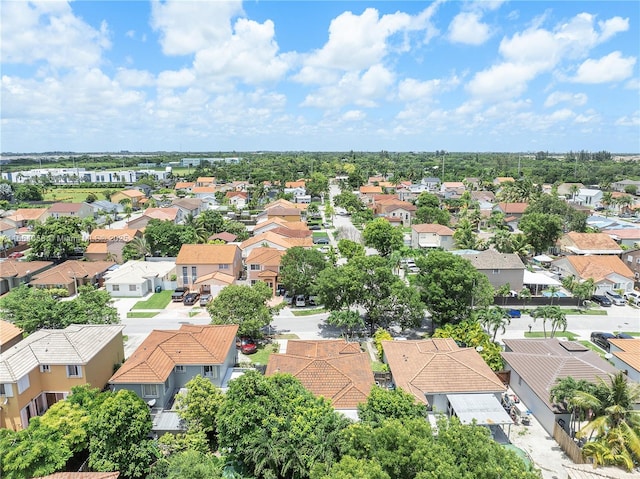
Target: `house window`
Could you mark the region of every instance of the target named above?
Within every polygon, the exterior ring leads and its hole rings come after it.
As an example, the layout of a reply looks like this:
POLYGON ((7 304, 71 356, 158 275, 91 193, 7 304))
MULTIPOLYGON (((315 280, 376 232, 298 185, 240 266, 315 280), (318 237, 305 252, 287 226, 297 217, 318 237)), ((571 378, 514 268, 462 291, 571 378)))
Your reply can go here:
POLYGON ((493 269, 492 272, 492 274, 500 274, 500 270, 498 269, 493 269))
POLYGON ((134 292, 138 289, 137 288, 135 284, 130 284, 129 286, 129 290, 130 292, 134 292))
POLYGON ((112 286, 112 291, 117 292, 121 291, 120 290, 119 285, 115 284, 113 285, 112 286))
POLYGON ((636 263, 639 264, 640 264, 640 257, 636 259, 636 263))
POLYGON ((183 267, 182 267, 183 285, 185 285, 189 284, 188 272, 188 268, 185 266, 183 267))
POLYGON ((185 366, 181 365, 176 365, 174 369, 175 372, 178 373, 185 373, 186 371, 186 370, 185 366))
POLYGON ((250 282, 252 286, 257 282, 257 280, 253 280, 253 278, 250 282))
POLYGON ((197 268, 196 266, 192 266, 191 269, 192 283, 195 283, 197 279, 197 268))
POLYGON ((210 365, 207 365, 203 366, 203 376, 205 377, 212 378, 214 379, 218 377, 218 367, 216 366, 210 365))
POLYGON ((0 384, 0 396, 11 397, 13 397, 13 389, 11 384, 7 383, 8 384, 0 384))
POLYGON ((260 271, 261 267, 261 265, 259 264, 251 264, 250 266, 250 270, 253 271, 260 271))
POLYGON ((632 255, 628 255, 627 257, 627 261, 631 263, 633 263, 633 257, 632 255))
POLYGON ((230 266, 229 264, 219 264, 219 269, 222 270, 228 270, 230 266))
POLYGON ((144 384, 143 383, 142 388, 143 397, 147 398, 148 397, 155 398, 159 397, 158 389, 158 385, 156 384, 144 384))
POLYGON ((49 373, 51 372, 50 365, 45 364, 41 364, 43 365, 40 365, 40 372, 45 373, 49 373))
POLYGON ((30 387, 30 383, 28 374, 18 380, 17 384, 18 388, 18 394, 21 394, 30 387))
POLYGON ((614 290, 621 289, 622 289, 622 284, 620 283, 615 283, 613 287, 614 290))
POLYGON ((82 373, 81 366, 77 365, 67 365, 67 377, 71 378, 76 377, 74 378, 78 378, 82 377, 82 373))

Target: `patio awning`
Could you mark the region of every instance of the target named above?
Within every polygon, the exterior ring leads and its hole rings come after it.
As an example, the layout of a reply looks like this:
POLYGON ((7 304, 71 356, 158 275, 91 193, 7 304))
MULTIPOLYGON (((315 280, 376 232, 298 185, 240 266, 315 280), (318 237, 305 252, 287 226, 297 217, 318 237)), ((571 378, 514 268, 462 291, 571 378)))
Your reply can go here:
POLYGON ((542 263, 549 263, 553 261, 553 257, 552 259, 550 256, 542 254, 534 257, 533 260, 542 263))
POLYGON ((543 273, 537 273, 526 270, 524 271, 523 282, 525 284, 535 285, 552 286, 561 286, 561 282, 543 273))
POLYGON ((462 424, 470 424, 475 420, 478 425, 490 425, 513 424, 513 421, 500 402, 493 394, 448 394, 447 398, 455 414, 460 420, 462 424))

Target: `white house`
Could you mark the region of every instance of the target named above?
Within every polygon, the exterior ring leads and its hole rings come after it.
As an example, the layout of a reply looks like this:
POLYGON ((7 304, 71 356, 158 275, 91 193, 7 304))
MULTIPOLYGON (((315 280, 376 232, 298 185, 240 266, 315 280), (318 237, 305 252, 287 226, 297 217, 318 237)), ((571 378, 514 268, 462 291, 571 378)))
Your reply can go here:
POLYGON ((108 292, 113 296, 143 297, 149 293, 154 292, 156 287, 160 287, 164 290, 173 289, 176 285, 176 281, 171 279, 176 273, 175 262, 171 261, 148 261, 129 261, 116 269, 105 274, 104 279, 104 284, 108 292))
POLYGON ((595 207, 601 204, 603 193, 601 190, 585 188, 580 188, 578 192, 575 197, 574 202, 577 204, 587 206, 591 206, 595 207))

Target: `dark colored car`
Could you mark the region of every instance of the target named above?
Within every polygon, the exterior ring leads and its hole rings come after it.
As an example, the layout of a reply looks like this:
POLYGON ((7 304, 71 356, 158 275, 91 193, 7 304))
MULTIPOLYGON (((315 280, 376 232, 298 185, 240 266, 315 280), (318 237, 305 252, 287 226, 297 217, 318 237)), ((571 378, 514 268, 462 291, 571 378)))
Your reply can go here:
POLYGON ((183 301, 185 296, 187 292, 185 288, 176 288, 172 294, 172 301, 174 302, 178 302, 183 301))
POLYGON ((591 298, 592 301, 598 304, 603 307, 609 307, 612 305, 612 301, 607 297, 603 295, 593 295, 591 298))
POLYGON ((236 340, 236 347, 244 354, 252 354, 256 353, 258 348, 256 342, 252 338, 246 337, 241 337, 236 340))
POLYGON ((183 301, 184 305, 194 305, 199 298, 201 294, 193 292, 189 293, 185 296, 183 301))
POLYGON ((322 229, 320 225, 311 225, 307 228, 312 231, 317 231, 322 229))
POLYGON ((507 313, 511 318, 520 318, 521 316, 521 311, 518 309, 509 309, 508 308, 507 313))
POLYGON ((626 333, 618 333, 614 336, 618 339, 635 339, 635 337, 626 333))
POLYGON ((612 333, 602 332, 591 332, 591 342, 595 344, 600 347, 606 351, 609 351, 610 348, 609 339, 613 339, 616 337, 612 333))
POLYGON ((314 244, 321 244, 328 245, 329 243, 329 239, 326 237, 317 237, 319 238, 314 238, 313 241, 314 244))

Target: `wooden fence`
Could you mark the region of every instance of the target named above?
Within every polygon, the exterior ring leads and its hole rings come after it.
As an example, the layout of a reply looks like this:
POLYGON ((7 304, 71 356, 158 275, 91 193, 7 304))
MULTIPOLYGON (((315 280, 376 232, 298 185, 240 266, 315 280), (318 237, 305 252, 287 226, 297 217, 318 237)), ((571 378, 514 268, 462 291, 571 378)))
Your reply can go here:
POLYGON ((554 425, 553 437, 568 457, 576 464, 583 464, 587 463, 583 456, 581 448, 576 443, 573 438, 565 432, 565 430, 556 422, 554 425))

